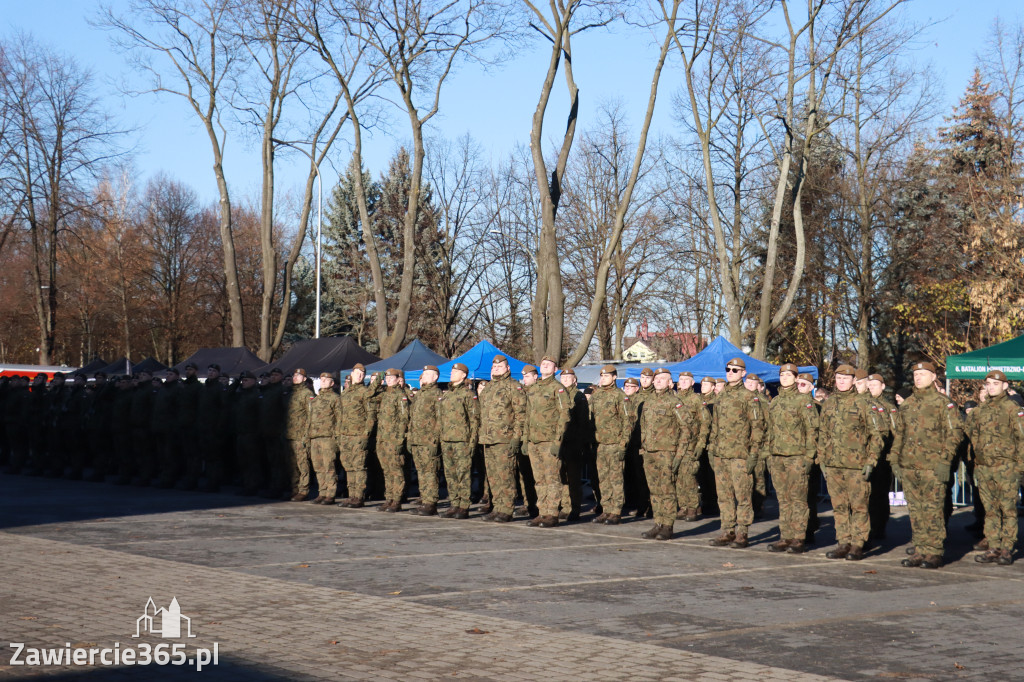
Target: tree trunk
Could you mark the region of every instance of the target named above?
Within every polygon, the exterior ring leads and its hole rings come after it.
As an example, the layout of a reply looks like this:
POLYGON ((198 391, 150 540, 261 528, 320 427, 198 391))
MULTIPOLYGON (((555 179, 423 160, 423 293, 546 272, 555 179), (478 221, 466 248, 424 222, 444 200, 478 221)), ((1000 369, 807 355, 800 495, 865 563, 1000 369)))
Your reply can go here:
POLYGON ((245 345, 243 312, 237 270, 237 264, 233 238, 230 196, 223 169, 223 160, 217 136, 212 124, 208 121, 206 126, 214 151, 214 163, 213 168, 216 178, 219 194, 219 224, 223 255, 223 266, 225 277, 226 296, 230 315, 230 323, 232 334, 232 347, 241 347, 245 345))

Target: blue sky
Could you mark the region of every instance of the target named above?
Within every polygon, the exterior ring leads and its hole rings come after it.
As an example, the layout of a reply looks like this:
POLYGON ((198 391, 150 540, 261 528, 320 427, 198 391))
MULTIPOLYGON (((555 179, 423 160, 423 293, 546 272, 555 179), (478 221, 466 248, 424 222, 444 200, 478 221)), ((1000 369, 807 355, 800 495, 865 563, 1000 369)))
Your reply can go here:
MULTIPOLYGON (((93 2, 66 0, 41 0, 31 3, 8 3, 2 20, 6 36, 18 31, 30 32, 38 40, 74 56, 97 76, 97 85, 124 126, 137 128, 135 165, 142 180, 160 171, 191 184, 205 201, 216 197, 209 143, 182 101, 169 97, 126 97, 117 92, 117 83, 135 76, 109 44, 109 35, 86 24, 98 6, 93 2)), ((536 41, 510 62, 489 72, 465 68, 455 76, 443 96, 440 114, 432 122, 432 132, 454 138, 469 132, 492 160, 500 160, 518 144, 526 144, 547 57, 546 46, 536 41)), ((942 114, 948 113, 964 90, 996 14, 1012 23, 1019 4, 1010 0, 914 0, 904 10, 911 21, 937 24, 927 29, 913 58, 920 63, 930 63, 943 89, 942 114)), ((581 96, 580 130, 593 123, 600 101, 622 100, 630 121, 637 125, 641 121, 648 94, 654 50, 644 35, 622 28, 584 33, 574 45, 576 74, 581 96)), ((257 141, 236 136, 229 140, 225 167, 235 196, 258 197, 260 183, 257 141)), ((406 139, 402 118, 395 116, 392 134, 376 133, 369 138, 365 162, 372 173, 381 172, 397 147, 406 139)), ((670 96, 680 82, 677 73, 667 71, 662 83, 654 130, 672 133, 670 96)), ((297 189, 304 178, 305 159, 296 154, 278 173, 280 190, 297 189)), ((547 120, 547 132, 558 135, 568 107, 558 80, 547 120)), ((348 154, 339 148, 336 165, 343 168, 348 154)), ((329 188, 336 173, 324 167, 325 183, 329 188)))

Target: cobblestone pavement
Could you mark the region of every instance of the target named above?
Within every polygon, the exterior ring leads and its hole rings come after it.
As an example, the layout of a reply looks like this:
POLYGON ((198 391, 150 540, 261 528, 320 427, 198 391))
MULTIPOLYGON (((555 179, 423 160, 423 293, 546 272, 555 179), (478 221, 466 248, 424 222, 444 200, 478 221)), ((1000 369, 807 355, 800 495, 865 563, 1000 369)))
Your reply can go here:
MULTIPOLYGON (((776 537, 772 518, 751 529, 757 543, 744 551, 707 547, 718 519, 678 525, 675 539, 663 544, 638 538, 650 521, 608 527, 579 523, 553 529, 528 529, 523 521, 502 525, 333 508, 297 503, 261 503, 249 498, 6 476, 0 478, 0 640, 41 648, 121 646, 183 641, 192 656, 195 648, 218 646, 219 663, 199 674, 211 679, 472 679, 887 680, 1019 679, 1024 653, 1019 627, 1024 615, 1024 566, 998 567, 975 564, 964 526, 970 513, 958 512, 951 521, 950 565, 935 571, 899 567, 909 530, 905 514, 895 513, 886 544, 861 562, 831 561, 823 556, 832 540, 831 519, 825 514, 816 550, 800 556, 770 554, 763 545, 776 537), (149 596, 159 608, 176 596, 196 638, 177 640, 132 636, 149 596)), ((9 665, 13 648, 0 658, 0 677, 47 675, 72 679, 185 679, 198 674, 188 667, 32 667, 9 665)))

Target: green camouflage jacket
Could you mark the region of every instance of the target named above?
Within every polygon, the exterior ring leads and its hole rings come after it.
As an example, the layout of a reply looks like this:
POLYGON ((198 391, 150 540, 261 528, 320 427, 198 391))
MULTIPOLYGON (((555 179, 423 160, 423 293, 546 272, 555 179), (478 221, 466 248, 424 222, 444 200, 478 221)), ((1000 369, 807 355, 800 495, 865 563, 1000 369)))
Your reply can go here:
POLYGON ((341 415, 340 434, 349 437, 357 437, 367 441, 374 428, 377 417, 377 401, 381 388, 380 378, 375 376, 369 385, 361 383, 350 386, 340 393, 341 415))
POLYGON ((767 429, 763 451, 765 456, 802 456, 814 460, 817 449, 818 425, 819 418, 818 412, 810 395, 800 394, 795 385, 780 389, 778 395, 769 405, 766 414, 767 429))
POLYGON ((612 444, 625 446, 628 442, 632 426, 631 417, 627 409, 627 399, 624 393, 614 383, 606 387, 597 387, 591 396, 589 404, 589 414, 595 439, 598 444, 612 444))
POLYGON ((470 443, 475 447, 478 441, 480 418, 480 408, 477 394, 467 379, 460 384, 452 386, 439 397, 438 404, 440 427, 440 437, 443 442, 470 443))
POLYGON ((691 459, 697 459, 706 446, 711 424, 711 414, 706 408, 701 395, 691 390, 677 392, 677 398, 685 408, 689 410, 695 423, 699 425, 689 457, 691 459))
POLYGON ((677 457, 689 457, 700 428, 699 422, 695 420, 692 412, 681 403, 672 391, 667 390, 645 397, 640 425, 642 448, 648 452, 674 452, 677 457))
POLYGON ((524 415, 526 407, 526 396, 520 383, 512 379, 509 373, 500 378, 491 381, 480 395, 479 402, 480 417, 479 444, 493 444, 510 443, 515 440, 522 440, 524 429, 524 415))
POLYGON ((570 420, 570 411, 574 403, 567 394, 565 388, 552 376, 540 380, 531 388, 526 408, 525 441, 532 443, 552 442, 561 443, 570 420))
MULTIPOLYGON (((958 407, 932 387, 924 389, 914 389, 913 395, 907 398, 899 408, 899 429, 895 431, 889 458, 892 463, 902 469, 934 469, 941 464, 948 466, 954 458, 963 436, 963 427, 958 407)), ((880 418, 884 419, 885 415, 881 413, 880 418)))
POLYGON ((1005 392, 997 396, 988 398, 971 412, 967 417, 967 434, 972 444, 977 465, 1003 464, 1009 461, 1024 462, 1024 410, 1011 400, 1005 392))
POLYGON ((423 386, 412 401, 407 438, 408 445, 438 445, 440 437, 439 403, 443 394, 435 382, 426 386, 423 386))
POLYGON ((709 449, 716 456, 729 459, 747 459, 758 454, 761 447, 765 431, 764 409, 758 395, 741 385, 727 385, 715 399, 709 438, 709 449))
POLYGON ((377 415, 377 430, 376 439, 378 443, 386 443, 392 445, 399 445, 404 442, 409 425, 410 405, 409 397, 402 386, 387 387, 380 397, 377 415))
POLYGON ((877 413, 872 409, 870 400, 857 392, 854 388, 844 392, 835 391, 824 401, 820 414, 817 459, 822 466, 849 469, 859 469, 876 463, 881 452, 883 441, 877 425, 877 413))
POLYGON ((578 448, 586 447, 594 442, 594 436, 590 419, 588 401, 581 391, 575 386, 571 386, 566 389, 566 395, 571 400, 570 417, 564 438, 566 442, 575 444, 578 448))
POLYGON ((308 433, 308 438, 335 438, 339 436, 342 412, 341 397, 331 389, 323 389, 311 399, 309 404, 308 433))
POLYGON ((311 403, 315 396, 312 390, 304 383, 293 385, 287 395, 287 407, 285 435, 288 440, 298 441, 305 440, 308 436, 311 407, 311 403))

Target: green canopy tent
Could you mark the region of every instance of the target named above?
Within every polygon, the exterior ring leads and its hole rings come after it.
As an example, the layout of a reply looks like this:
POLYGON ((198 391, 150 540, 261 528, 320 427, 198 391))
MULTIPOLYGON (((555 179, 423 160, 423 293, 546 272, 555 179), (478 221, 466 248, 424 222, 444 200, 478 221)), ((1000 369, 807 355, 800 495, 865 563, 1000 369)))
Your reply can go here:
POLYGON ((946 379, 984 379, 988 371, 997 370, 1004 372, 1008 379, 1024 380, 1024 335, 998 344, 959 355, 947 356, 946 361, 946 379))

